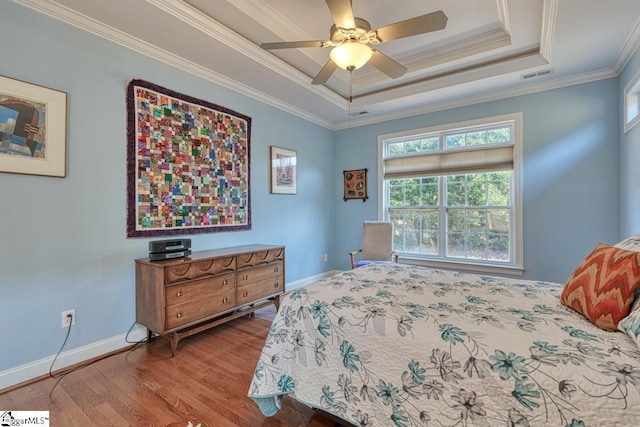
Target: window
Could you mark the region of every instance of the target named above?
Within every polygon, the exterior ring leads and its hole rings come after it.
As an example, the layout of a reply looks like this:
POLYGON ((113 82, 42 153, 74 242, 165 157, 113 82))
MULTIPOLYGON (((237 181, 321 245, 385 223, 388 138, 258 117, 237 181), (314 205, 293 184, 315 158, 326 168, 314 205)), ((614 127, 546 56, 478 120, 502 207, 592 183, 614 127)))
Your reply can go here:
POLYGON ((625 134, 640 122, 640 71, 639 69, 633 77, 625 87, 624 92, 625 99, 624 128, 625 134))
POLYGON ((520 164, 521 114, 503 116, 380 136, 380 202, 381 218, 394 222, 394 249, 401 257, 428 264, 456 263, 459 267, 491 272, 504 268, 522 271, 522 224, 520 164))

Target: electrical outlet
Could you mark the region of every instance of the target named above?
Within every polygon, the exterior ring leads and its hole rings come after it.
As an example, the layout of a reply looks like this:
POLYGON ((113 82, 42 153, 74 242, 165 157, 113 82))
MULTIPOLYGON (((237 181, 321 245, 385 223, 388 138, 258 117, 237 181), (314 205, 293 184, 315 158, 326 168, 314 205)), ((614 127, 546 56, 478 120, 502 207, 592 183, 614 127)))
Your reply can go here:
POLYGON ((66 310, 62 312, 62 328, 66 328, 70 326, 74 326, 76 323, 76 314, 75 309, 70 309, 72 310, 66 310), (71 316, 71 319, 68 318, 68 316, 71 316))
POLYGON ((326 254, 322 254, 321 257, 321 262, 324 263, 328 261, 328 255, 326 254))

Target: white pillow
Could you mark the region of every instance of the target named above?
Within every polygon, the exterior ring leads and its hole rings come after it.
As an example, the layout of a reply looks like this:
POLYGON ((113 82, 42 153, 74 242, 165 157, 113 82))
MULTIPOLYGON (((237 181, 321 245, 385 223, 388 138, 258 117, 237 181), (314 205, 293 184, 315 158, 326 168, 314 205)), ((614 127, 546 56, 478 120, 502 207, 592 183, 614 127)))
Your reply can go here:
MULTIPOLYGON (((639 288, 636 292, 635 300, 628 315, 618 323, 618 329, 631 337, 640 348, 640 299, 639 288)), ((640 234, 636 234, 613 246, 623 249, 640 252, 640 234)))
POLYGON ((630 338, 634 340, 640 349, 640 298, 635 297, 636 299, 632 306, 630 311, 628 315, 618 323, 618 330, 627 334, 630 338))
POLYGON ((634 251, 636 251, 640 252, 640 233, 635 235, 634 235, 622 241, 615 245, 614 246, 618 248, 634 251))

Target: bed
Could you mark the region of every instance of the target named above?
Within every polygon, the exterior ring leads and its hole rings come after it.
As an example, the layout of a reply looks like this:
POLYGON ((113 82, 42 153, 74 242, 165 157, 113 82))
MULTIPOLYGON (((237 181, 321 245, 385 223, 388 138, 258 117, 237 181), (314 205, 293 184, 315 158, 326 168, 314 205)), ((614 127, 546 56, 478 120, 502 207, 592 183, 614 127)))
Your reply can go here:
MULTIPOLYGON (((520 280, 381 262, 345 272, 288 293, 282 301, 257 364, 248 394, 268 417, 280 408, 282 396, 288 394, 304 404, 319 409, 357 426, 568 426, 572 427, 640 425, 640 349, 630 334, 600 329, 584 316, 560 302, 563 285, 545 282, 520 280)), ((640 331, 640 307, 635 306, 639 318, 629 322, 636 332, 640 331)))

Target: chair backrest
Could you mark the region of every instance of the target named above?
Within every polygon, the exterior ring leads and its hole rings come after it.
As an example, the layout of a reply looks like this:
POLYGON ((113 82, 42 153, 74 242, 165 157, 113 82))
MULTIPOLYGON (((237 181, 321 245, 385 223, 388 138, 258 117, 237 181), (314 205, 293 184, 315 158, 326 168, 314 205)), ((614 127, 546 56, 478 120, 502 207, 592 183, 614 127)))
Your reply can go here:
POLYGON ((393 225, 391 222, 377 221, 366 221, 363 223, 362 236, 362 259, 369 260, 390 260, 393 252, 393 225))

